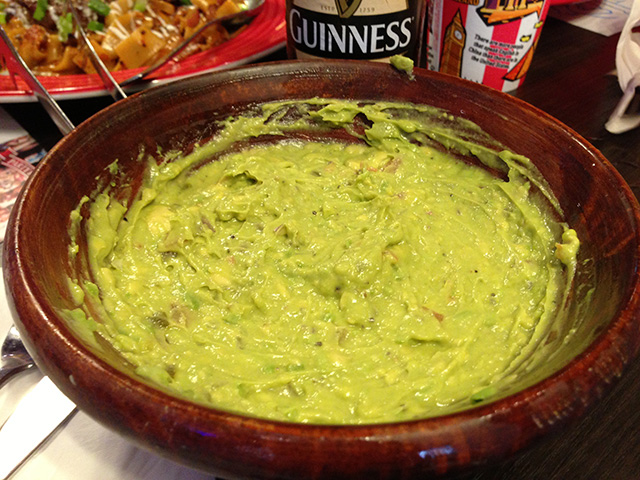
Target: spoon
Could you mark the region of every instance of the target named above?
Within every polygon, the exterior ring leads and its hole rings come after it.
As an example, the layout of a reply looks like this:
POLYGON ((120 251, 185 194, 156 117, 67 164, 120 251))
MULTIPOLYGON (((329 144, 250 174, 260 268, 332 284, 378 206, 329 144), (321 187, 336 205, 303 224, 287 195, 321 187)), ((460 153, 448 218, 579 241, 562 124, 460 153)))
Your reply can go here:
POLYGON ((35 366, 34 361, 25 348, 18 331, 15 326, 11 327, 5 338, 0 351, 0 388, 11 378, 19 373, 35 366))
POLYGON ((119 83, 121 87, 132 84, 141 80, 161 68, 178 55, 190 44, 201 35, 204 30, 216 23, 223 23, 233 27, 237 27, 245 23, 258 14, 265 0, 244 0, 244 8, 239 12, 213 19, 207 22, 199 28, 190 36, 177 46, 167 55, 160 61, 137 74, 119 83))

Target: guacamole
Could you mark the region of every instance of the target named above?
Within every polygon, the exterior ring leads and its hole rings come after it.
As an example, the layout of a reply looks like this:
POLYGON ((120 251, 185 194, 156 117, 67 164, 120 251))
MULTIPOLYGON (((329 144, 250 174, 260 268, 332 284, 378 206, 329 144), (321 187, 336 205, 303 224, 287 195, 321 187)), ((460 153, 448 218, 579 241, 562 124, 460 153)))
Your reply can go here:
POLYGON ((474 125, 432 108, 401 104, 312 99, 269 104, 223 121, 214 137, 186 153, 166 152, 162 163, 143 153, 138 160, 148 162, 147 174, 134 201, 122 200, 110 186, 85 199, 72 216, 70 262, 81 254, 76 237, 85 236, 89 275, 69 279, 76 308, 66 313, 71 325, 88 342, 106 343, 134 367, 137 374, 179 396, 217 408, 269 419, 308 423, 359 424, 400 421, 439 415, 495 396, 548 335, 563 310, 574 273, 579 242, 574 231, 555 218, 562 212, 530 160, 502 149, 474 125))

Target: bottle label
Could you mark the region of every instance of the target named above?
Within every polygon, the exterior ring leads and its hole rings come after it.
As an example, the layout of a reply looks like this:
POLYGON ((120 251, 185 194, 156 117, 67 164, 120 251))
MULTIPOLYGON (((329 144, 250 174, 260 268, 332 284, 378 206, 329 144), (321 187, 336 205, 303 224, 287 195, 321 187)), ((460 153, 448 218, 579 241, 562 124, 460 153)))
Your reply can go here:
POLYGON ((299 57, 307 57, 365 59, 369 60, 386 58, 398 54, 405 54, 414 48, 419 30, 417 8, 409 8, 409 3, 405 0, 397 2, 357 0, 353 1, 339 0, 330 1, 290 0, 287 12, 287 32, 290 42, 297 52, 299 57))

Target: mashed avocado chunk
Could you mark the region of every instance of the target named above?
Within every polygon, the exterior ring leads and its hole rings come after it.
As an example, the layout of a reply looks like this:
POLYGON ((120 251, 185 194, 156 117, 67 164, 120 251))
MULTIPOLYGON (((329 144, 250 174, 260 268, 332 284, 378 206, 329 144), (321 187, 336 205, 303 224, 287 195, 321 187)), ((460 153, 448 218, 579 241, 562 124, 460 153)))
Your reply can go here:
POLYGON ((71 282, 79 310, 70 321, 110 343, 142 376, 185 398, 218 408, 266 418, 296 422, 351 424, 390 422, 437 415, 491 398, 547 336, 566 300, 579 243, 574 231, 556 220, 544 197, 553 200, 526 158, 473 143, 471 133, 457 138, 454 130, 441 123, 450 116, 411 105, 314 99, 265 105, 256 115, 240 115, 225 121, 215 138, 191 152, 160 164, 150 159, 148 174, 135 201, 127 206, 108 189, 97 193, 85 207, 91 214, 80 223, 87 240, 91 283, 81 277, 71 282), (319 140, 290 134, 304 128, 330 132, 346 131, 352 139, 319 140), (493 168, 486 168, 461 160, 461 155, 469 152, 493 168), (85 296, 100 304, 100 319, 85 306, 85 296))

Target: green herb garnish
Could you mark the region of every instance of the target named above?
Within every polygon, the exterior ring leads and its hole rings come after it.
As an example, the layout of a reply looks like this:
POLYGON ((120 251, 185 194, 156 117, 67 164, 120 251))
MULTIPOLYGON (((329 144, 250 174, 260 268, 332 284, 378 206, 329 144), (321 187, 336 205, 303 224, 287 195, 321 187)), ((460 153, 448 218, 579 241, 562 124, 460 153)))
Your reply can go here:
POLYGON ((67 41, 69 36, 73 31, 73 18, 72 13, 69 13, 62 15, 58 18, 57 25, 58 35, 59 39, 63 42, 67 41))
POLYGON ((47 12, 48 4, 47 0, 37 0, 37 2, 35 10, 33 14, 33 18, 37 21, 39 21, 43 20, 47 12))
POLYGON ((101 0, 89 0, 88 5, 90 9, 91 9, 100 15, 104 16, 105 17, 109 14, 110 10, 110 8, 106 3, 101 0))
POLYGON ((1 14, 0 12, 0 25, 6 25, 6 13, 2 12, 1 14))
POLYGON ((87 30, 97 32, 105 30, 104 29, 104 25, 102 22, 90 20, 87 25, 87 30))
POLYGON ((148 0, 135 0, 134 7, 133 5, 133 10, 140 11, 138 12, 143 12, 147 9, 148 0))

